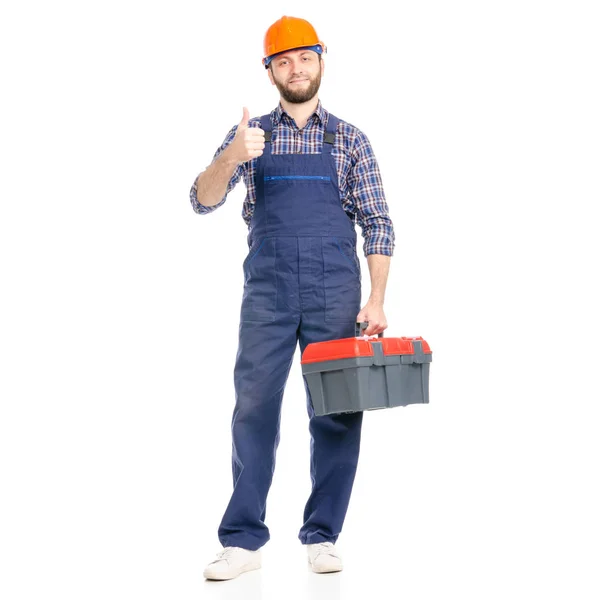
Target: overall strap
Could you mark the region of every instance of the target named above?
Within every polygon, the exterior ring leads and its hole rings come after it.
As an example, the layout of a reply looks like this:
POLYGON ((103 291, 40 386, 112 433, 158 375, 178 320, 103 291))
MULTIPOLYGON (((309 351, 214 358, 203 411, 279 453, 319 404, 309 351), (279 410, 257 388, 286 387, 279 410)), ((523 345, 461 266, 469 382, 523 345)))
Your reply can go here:
POLYGON ((260 125, 261 129, 265 132, 265 145, 264 154, 271 154, 271 147, 272 125, 271 118, 270 114, 260 116, 260 125))
POLYGON ((327 128, 324 134, 323 139, 323 145, 322 154, 330 154, 335 141, 335 137, 338 123, 339 123, 339 119, 330 113, 328 117, 327 128))

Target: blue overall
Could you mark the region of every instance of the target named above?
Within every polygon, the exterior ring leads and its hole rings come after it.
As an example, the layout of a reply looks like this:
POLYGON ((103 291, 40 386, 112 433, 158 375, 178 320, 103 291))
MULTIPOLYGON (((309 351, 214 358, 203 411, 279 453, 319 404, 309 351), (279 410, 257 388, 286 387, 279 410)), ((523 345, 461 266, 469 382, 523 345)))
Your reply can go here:
MULTIPOLYGON (((266 141, 263 154, 256 160, 256 202, 248 236, 249 252, 243 264, 245 282, 241 310, 238 349, 234 373, 236 400, 232 421, 234 490, 218 530, 219 539, 223 546, 236 546, 256 551, 271 538, 265 522, 267 495, 272 482, 278 444, 282 398, 297 344, 303 352, 307 344, 355 335, 355 325, 361 302, 361 273, 356 248, 357 237, 353 222, 342 208, 336 166, 332 151, 338 119, 330 114, 321 154, 271 154, 271 121, 268 115, 260 118, 266 141)), ((305 507, 303 524, 298 537, 303 544, 337 540, 345 518, 357 467, 363 412, 315 417, 309 389, 304 379, 309 419, 312 491, 305 507)))

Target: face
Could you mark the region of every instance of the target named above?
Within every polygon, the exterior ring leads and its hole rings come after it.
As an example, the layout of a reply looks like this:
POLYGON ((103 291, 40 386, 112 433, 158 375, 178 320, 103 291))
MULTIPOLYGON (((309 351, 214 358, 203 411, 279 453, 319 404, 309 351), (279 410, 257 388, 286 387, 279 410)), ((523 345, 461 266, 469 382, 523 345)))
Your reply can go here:
POLYGON ((271 81, 277 88, 284 99, 291 103, 304 103, 314 98, 320 87, 322 72, 322 64, 317 53, 311 50, 297 50, 285 52, 275 57, 271 62, 272 68, 268 71, 271 81))

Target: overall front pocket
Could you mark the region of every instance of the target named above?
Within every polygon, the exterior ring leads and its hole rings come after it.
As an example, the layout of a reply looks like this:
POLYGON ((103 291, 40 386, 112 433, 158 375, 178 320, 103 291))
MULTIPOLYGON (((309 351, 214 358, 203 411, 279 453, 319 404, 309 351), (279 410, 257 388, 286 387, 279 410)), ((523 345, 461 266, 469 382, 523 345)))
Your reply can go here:
POLYGON ((324 284, 325 310, 325 321, 332 322, 355 322, 360 309, 361 297, 361 279, 360 266, 358 262, 352 240, 345 238, 324 238, 322 241, 324 284))
POLYGON ((244 280, 244 286, 241 309, 241 321, 252 321, 269 322, 275 320, 277 301, 277 281, 275 269, 276 253, 276 238, 270 237, 256 241, 251 248, 243 264, 244 280))

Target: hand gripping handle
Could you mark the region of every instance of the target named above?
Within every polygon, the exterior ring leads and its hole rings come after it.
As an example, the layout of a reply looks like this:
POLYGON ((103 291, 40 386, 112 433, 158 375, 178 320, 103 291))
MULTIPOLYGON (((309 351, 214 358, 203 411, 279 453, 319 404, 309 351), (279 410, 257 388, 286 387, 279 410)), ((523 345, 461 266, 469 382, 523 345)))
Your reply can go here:
MULTIPOLYGON (((362 331, 366 329, 368 326, 368 322, 356 322, 355 329, 355 337, 361 337, 362 335, 362 331)), ((383 332, 380 332, 378 335, 379 338, 383 337, 383 332)))

